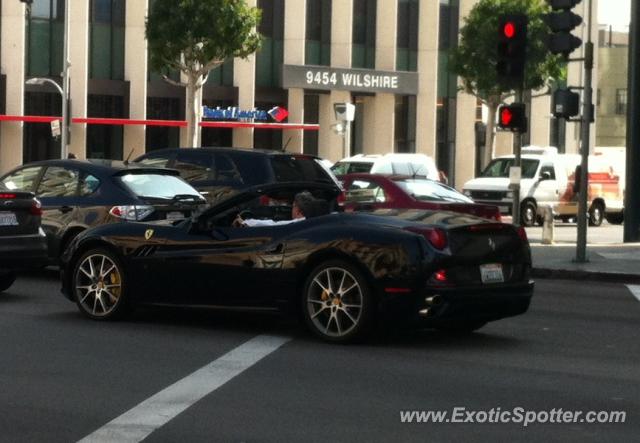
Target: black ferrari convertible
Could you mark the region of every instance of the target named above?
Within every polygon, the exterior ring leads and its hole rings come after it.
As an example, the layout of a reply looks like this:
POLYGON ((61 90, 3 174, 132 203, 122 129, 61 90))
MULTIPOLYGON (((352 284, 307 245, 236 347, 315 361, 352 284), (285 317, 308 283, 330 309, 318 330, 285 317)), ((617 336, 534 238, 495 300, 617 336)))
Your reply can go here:
POLYGON ((286 183, 254 187, 210 207, 187 220, 115 224, 90 229, 78 236, 63 256, 62 274, 63 292, 88 317, 98 320, 118 318, 135 305, 174 305, 198 307, 276 309, 300 315, 313 333, 328 341, 344 342, 362 338, 376 322, 386 319, 408 324, 457 331, 473 331, 494 320, 523 313, 528 309, 534 285, 530 279, 531 255, 524 229, 459 213, 422 210, 381 210, 366 214, 338 212, 333 204, 340 191, 334 184, 312 183, 286 183), (306 189, 316 197, 329 203, 325 213, 287 224, 253 227, 234 227, 235 217, 284 220, 290 217, 293 195, 306 189))

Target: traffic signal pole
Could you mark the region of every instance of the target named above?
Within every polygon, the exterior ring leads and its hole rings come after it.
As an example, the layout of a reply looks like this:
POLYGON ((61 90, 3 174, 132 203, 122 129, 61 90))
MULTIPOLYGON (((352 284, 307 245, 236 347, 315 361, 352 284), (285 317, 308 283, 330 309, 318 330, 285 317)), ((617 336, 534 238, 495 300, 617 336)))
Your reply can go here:
MULTIPOLYGON (((516 182, 511 185, 513 194, 512 221, 513 224, 518 226, 521 224, 520 191, 521 188, 519 179, 516 182)), ((514 133, 513 148, 515 158, 514 165, 516 167, 521 171, 521 157, 522 139, 523 133, 519 131, 514 133)), ((521 87, 516 90, 515 97, 515 103, 522 103, 523 97, 523 90, 521 87)))
POLYGON ((581 135, 581 153, 580 186, 579 192, 577 222, 578 222, 576 255, 575 262, 580 263, 584 263, 588 261, 586 252, 587 236, 588 192, 588 158, 590 151, 590 127, 592 119, 592 75, 594 59, 594 47, 591 36, 592 30, 592 0, 588 0, 587 42, 585 44, 584 71, 584 90, 581 135))

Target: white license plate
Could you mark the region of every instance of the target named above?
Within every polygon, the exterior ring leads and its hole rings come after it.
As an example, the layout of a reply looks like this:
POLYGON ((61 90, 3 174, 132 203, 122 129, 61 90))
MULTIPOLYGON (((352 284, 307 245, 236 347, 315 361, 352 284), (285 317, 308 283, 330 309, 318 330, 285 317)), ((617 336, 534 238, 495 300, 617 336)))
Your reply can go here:
POLYGON ((15 213, 11 212, 0 212, 0 226, 17 226, 18 224, 17 218, 15 213))
POLYGON ((499 283, 504 282, 503 270, 501 264, 487 264, 483 265, 480 265, 481 279, 482 283, 499 283))
POLYGON ((172 211, 174 212, 168 212, 166 215, 166 219, 169 220, 173 221, 174 220, 180 220, 185 218, 185 214, 181 212, 177 211, 172 211))
POLYGON ((502 213, 508 213, 509 211, 509 207, 507 206, 499 206, 499 211, 502 213))

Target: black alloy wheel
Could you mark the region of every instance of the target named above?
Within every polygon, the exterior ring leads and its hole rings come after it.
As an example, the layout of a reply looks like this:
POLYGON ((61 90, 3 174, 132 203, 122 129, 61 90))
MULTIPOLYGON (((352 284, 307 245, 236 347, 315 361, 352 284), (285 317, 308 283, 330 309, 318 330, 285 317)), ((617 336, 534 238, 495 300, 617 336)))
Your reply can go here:
POLYGON ((604 219, 604 205, 600 202, 594 202, 589 210, 588 217, 588 221, 590 226, 596 226, 596 227, 601 225, 604 219))
POLYGON ((306 282, 302 299, 302 311, 305 322, 309 329, 317 336, 326 341, 337 343, 344 343, 356 341, 366 336, 373 322, 374 310, 373 298, 367 281, 360 271, 354 266, 344 260, 330 260, 316 267, 310 274, 306 282))
POLYGON ((73 289, 76 303, 83 314, 92 319, 97 320, 115 319, 124 315, 128 308, 126 297, 124 271, 119 259, 110 251, 103 249, 94 249, 86 252, 76 262, 73 273, 71 285, 73 289))
POLYGON ((522 204, 521 209, 521 224, 527 227, 534 226, 537 220, 537 208, 534 202, 528 200, 522 204))

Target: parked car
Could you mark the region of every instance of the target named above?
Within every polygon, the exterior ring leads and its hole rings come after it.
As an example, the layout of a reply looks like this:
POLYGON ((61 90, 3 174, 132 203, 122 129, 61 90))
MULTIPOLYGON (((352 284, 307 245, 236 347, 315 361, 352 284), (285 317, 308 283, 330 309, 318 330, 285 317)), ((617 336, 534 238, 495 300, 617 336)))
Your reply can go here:
POLYGON ((64 254, 61 274, 64 294, 77 305, 82 314, 94 320, 114 319, 125 314, 132 305, 147 304, 278 310, 301 316, 310 330, 322 339, 333 342, 345 342, 364 337, 376 320, 390 319, 401 323, 459 331, 470 331, 482 327, 487 322, 524 313, 528 308, 534 285, 530 280, 531 256, 524 228, 495 222, 465 214, 425 210, 384 210, 373 213, 333 212, 279 226, 235 227, 233 222, 237 216, 260 205, 264 197, 292 198, 299 191, 306 190, 327 200, 334 198, 342 191, 335 185, 308 182, 270 184, 250 188, 208 208, 196 216, 174 225, 158 222, 107 225, 88 230, 78 236, 64 254))
POLYGON ((33 193, 12 191, 0 184, 0 292, 8 289, 16 279, 16 270, 41 267, 45 265, 47 260, 47 246, 46 237, 41 225, 42 208, 40 203, 35 197, 33 193))
POLYGON ((396 175, 419 176, 438 181, 442 178, 432 158, 424 154, 394 153, 382 155, 370 155, 358 154, 351 157, 345 158, 334 164, 332 168, 333 173, 339 177, 351 173, 368 173, 377 174, 396 175))
MULTIPOLYGON (((577 216, 578 208, 578 198, 576 182, 576 168, 581 162, 580 156, 576 154, 558 154, 557 148, 524 147, 522 151, 521 188, 520 197, 521 223, 528 227, 537 223, 542 224, 544 207, 551 206, 555 215, 565 221, 577 216)), ((593 226, 599 226, 605 217, 612 223, 621 223, 623 219, 624 197, 624 180, 620 178, 625 165, 619 165, 606 155, 589 155, 589 184, 588 188, 589 224, 593 226)), ((483 203, 497 205, 503 214, 512 214, 513 195, 510 189, 510 169, 514 164, 514 155, 500 156, 490 162, 479 177, 464 183, 463 192, 475 200, 483 203)))
POLYGON ((325 183, 338 183, 335 177, 322 159, 304 154, 295 154, 281 151, 237 148, 214 147, 216 148, 173 148, 150 151, 134 160, 143 164, 177 169, 183 178, 202 193, 211 204, 239 191, 256 185, 279 182, 306 181, 325 183))
POLYGON ((342 177, 342 181, 345 192, 345 210, 357 211, 389 208, 408 209, 426 209, 464 213, 498 221, 501 221, 501 215, 497 206, 474 203, 473 200, 450 187, 439 182, 423 178, 416 178, 408 176, 389 176, 370 174, 348 174, 342 177))
POLYGON ((124 162, 107 160, 49 160, 27 164, 16 168, 0 178, 0 182, 11 191, 33 192, 42 203, 42 224, 47 237, 50 262, 55 263, 59 256, 74 237, 87 228, 103 224, 127 221, 174 220, 189 217, 196 208, 205 203, 204 198, 192 187, 178 176, 178 171, 130 164, 124 162))

